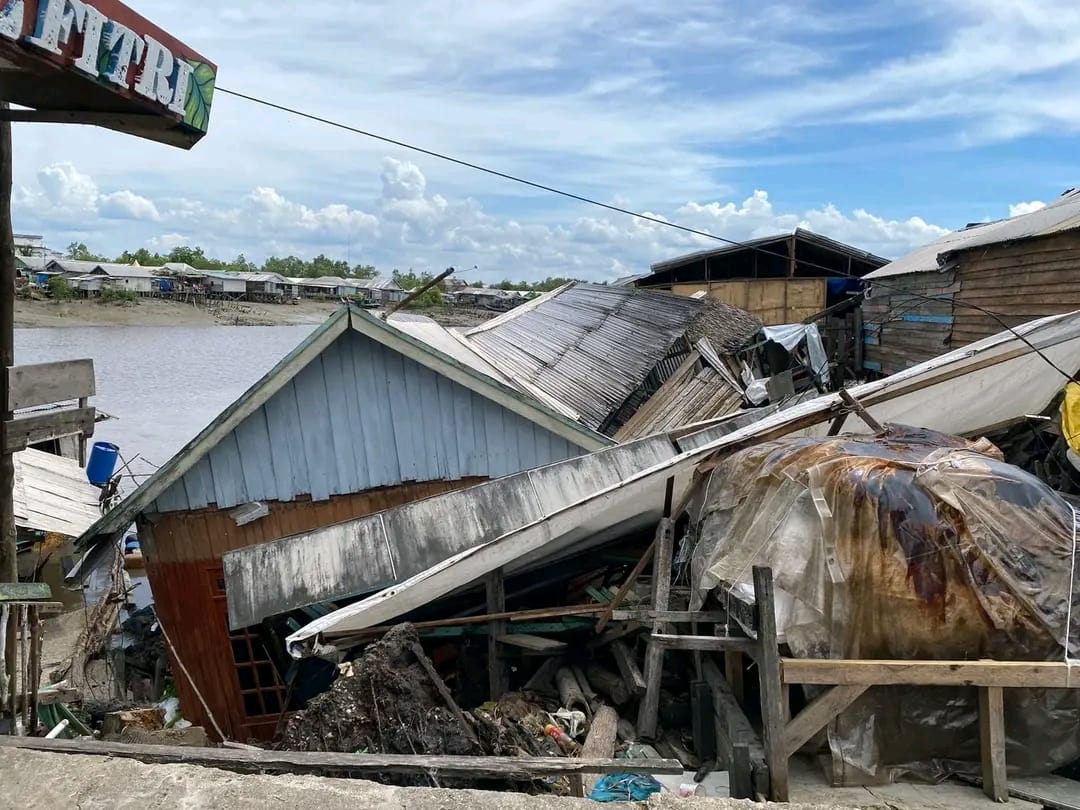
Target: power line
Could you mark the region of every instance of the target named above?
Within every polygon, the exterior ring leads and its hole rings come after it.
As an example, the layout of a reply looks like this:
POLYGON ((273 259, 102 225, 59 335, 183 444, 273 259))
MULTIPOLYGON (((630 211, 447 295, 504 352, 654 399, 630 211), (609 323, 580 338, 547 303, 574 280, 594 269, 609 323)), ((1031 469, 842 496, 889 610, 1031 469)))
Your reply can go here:
MULTIPOLYGON (((769 250, 758 245, 731 239, 640 212, 603 202, 586 196, 534 181, 357 127, 223 87, 217 87, 215 92, 227 94, 262 106, 435 158, 529 187, 628 216, 741 248, 788 260, 792 258, 787 254, 769 250)), ((1068 380, 1077 381, 1076 376, 1063 370, 1022 335, 1004 321, 1000 315, 977 305, 943 297, 929 296, 872 279, 870 283, 875 286, 928 301, 951 301, 953 305, 973 309, 989 317, 1023 343, 1052 368, 1068 380)), ((824 271, 831 275, 848 278, 860 278, 853 274, 805 260, 797 260, 802 266, 824 271)))

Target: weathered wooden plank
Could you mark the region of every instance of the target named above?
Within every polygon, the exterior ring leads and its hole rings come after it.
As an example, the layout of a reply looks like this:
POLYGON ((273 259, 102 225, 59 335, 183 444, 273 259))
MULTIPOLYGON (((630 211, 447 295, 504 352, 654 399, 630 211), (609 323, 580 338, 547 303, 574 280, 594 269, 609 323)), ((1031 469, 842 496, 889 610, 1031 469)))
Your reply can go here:
POLYGON ((96 394, 94 368, 92 358, 65 361, 14 366, 8 368, 9 382, 8 409, 13 411, 24 408, 78 399, 96 394))
POLYGON ((612 612, 612 619, 623 621, 629 620, 644 621, 659 621, 675 623, 707 622, 722 623, 726 621, 728 617, 724 611, 692 611, 670 610, 659 611, 649 607, 641 607, 639 608, 618 609, 612 612))
MULTIPOLYGON (((595 713, 580 754, 582 759, 600 759, 613 757, 617 735, 618 715, 614 708, 602 705, 595 713)), ((597 775, 579 776, 571 776, 571 796, 587 797, 598 780, 597 775)))
MULTIPOLYGON (((500 655, 500 644, 498 637, 505 633, 506 620, 496 619, 488 623, 488 656, 489 696, 491 700, 497 700, 509 689, 509 675, 506 663, 500 655)), ((505 612, 505 586, 502 569, 497 569, 487 579, 485 585, 487 611, 490 615, 505 612)))
POLYGON ((981 766, 984 792, 993 800, 999 802, 1007 802, 1009 796, 1006 773, 1006 761, 1003 698, 1003 689, 999 686, 979 688, 979 713, 981 766))
POLYGON ((1068 665, 1063 662, 1000 661, 947 661, 820 659, 798 659, 784 658, 782 662, 783 683, 794 683, 836 685, 955 685, 1017 687, 1080 688, 1080 679, 1070 678, 1068 665))
POLYGON ((31 444, 74 434, 93 435, 95 423, 95 407, 84 407, 53 411, 34 416, 15 418, 6 424, 4 452, 17 452, 24 449, 31 444))
POLYGON ((621 675, 633 694, 637 696, 645 695, 646 683, 633 652, 625 641, 620 640, 612 643, 611 650, 621 675))
POLYGON ((23 601, 43 601, 51 598, 51 587, 46 583, 34 582, 24 583, 0 582, 0 602, 23 601))
POLYGON ((682 774, 683 766, 676 760, 654 759, 588 759, 549 757, 520 757, 366 754, 278 751, 257 749, 208 748, 118 743, 83 740, 48 740, 41 738, 0 737, 0 747, 19 748, 56 753, 103 756, 134 759, 149 764, 173 763, 198 765, 238 772, 302 773, 345 776, 384 773, 432 773, 442 776, 520 780, 530 780, 539 776, 591 773, 682 774))
POLYGON ((756 642, 750 638, 661 634, 653 633, 650 639, 664 649, 673 649, 693 651, 723 652, 730 650, 735 650, 741 652, 752 652, 756 647, 756 642))
POLYGON ((865 685, 846 685, 833 687, 820 695, 803 709, 798 715, 787 723, 784 733, 785 748, 789 757, 793 755, 822 728, 829 723, 869 688, 865 685))
POLYGON ((1008 788, 1010 796, 1033 802, 1054 810, 1080 810, 1080 783, 1072 779, 1050 775, 1043 776, 1016 778, 1009 780, 1008 788))
POLYGON ((566 642, 525 633, 514 633, 508 634, 504 633, 496 636, 498 642, 519 648, 529 652, 543 654, 559 654, 564 652, 569 648, 566 642))
POLYGON ((767 791, 768 771, 764 748, 760 739, 715 662, 709 657, 703 661, 702 674, 712 693, 718 749, 731 775, 732 798, 753 798, 758 789, 763 793, 767 791), (738 751, 740 747, 746 748, 746 759, 740 758, 738 751), (734 790, 736 784, 744 786, 737 796, 734 790), (755 784, 754 788, 744 787, 755 784))
MULTIPOLYGON (((640 703, 637 726, 639 734, 645 739, 653 739, 657 726, 664 647, 651 639, 647 648, 644 675, 646 683, 646 693, 640 703)), ((674 522, 666 515, 658 525, 655 542, 656 548, 654 559, 653 594, 654 609, 660 611, 669 609, 674 532, 674 522)), ((661 628, 661 622, 655 622, 653 628, 654 636, 661 628)))
POLYGON ((770 777, 769 798, 774 801, 788 802, 788 757, 783 734, 785 725, 783 687, 776 626, 772 572, 768 567, 754 566, 753 571, 755 598, 759 613, 758 639, 760 646, 758 653, 758 668, 761 693, 761 710, 764 734, 765 752, 770 777))

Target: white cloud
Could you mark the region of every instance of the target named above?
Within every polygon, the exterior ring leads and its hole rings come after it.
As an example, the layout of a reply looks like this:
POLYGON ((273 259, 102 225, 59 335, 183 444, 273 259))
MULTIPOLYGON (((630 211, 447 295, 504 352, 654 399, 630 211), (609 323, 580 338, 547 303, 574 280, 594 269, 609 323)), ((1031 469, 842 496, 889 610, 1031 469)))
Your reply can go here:
POLYGON ((1046 203, 1037 200, 1035 201, 1020 202, 1009 206, 1009 217, 1013 217, 1035 212, 1045 207, 1046 203))
POLYGON ((24 216, 27 211, 40 214, 54 222, 77 217, 101 217, 107 219, 144 220, 158 222, 161 218, 155 204, 147 198, 125 189, 102 195, 95 180, 68 162, 60 162, 46 166, 37 172, 36 187, 20 187, 13 192, 13 204, 17 213, 24 216))
MULTIPOLYGON (((803 227, 878 254, 896 256, 942 235, 946 229, 918 218, 889 219, 859 208, 846 213, 833 204, 805 210, 779 210, 765 190, 757 190, 742 200, 689 201, 669 211, 645 211, 658 222, 584 208, 571 223, 529 221, 490 212, 474 199, 445 197, 431 186, 418 164, 385 157, 382 166, 382 189, 361 206, 336 202, 316 207, 263 185, 223 205, 210 200, 172 199, 149 200, 125 191, 102 193, 96 180, 65 163, 40 172, 37 188, 23 190, 23 200, 62 199, 71 210, 83 205, 105 217, 108 209, 123 217, 93 249, 113 254, 145 245, 162 253, 180 244, 201 245, 208 254, 229 257, 241 252, 258 262, 270 254, 312 255, 320 253, 374 263, 381 268, 441 269, 446 266, 479 267, 479 276, 486 281, 564 276, 602 280, 645 270, 652 262, 696 249, 714 241, 664 225, 669 221, 738 241, 803 227)), ((54 229, 50 239, 64 245, 73 234, 54 229)), ((33 224, 32 209, 19 211, 20 223, 33 224)))

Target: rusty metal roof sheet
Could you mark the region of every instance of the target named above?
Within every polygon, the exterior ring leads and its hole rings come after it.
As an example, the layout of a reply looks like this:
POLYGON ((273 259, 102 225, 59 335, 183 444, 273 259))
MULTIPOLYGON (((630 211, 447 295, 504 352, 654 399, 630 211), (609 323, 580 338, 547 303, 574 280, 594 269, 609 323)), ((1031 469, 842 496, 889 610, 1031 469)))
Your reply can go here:
POLYGON ((529 385, 571 408, 585 425, 598 430, 640 386, 686 332, 704 306, 700 301, 671 294, 577 282, 561 287, 467 332, 466 339, 478 352, 512 379, 529 385))

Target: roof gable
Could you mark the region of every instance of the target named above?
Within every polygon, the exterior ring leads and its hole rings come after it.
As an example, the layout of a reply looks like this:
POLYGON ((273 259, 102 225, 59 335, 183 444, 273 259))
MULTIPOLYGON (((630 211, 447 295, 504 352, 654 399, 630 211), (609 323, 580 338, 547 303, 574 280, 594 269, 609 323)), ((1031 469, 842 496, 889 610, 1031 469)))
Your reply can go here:
POLYGON ((157 509, 174 509, 212 502, 222 507, 261 498, 278 499, 304 491, 317 498, 400 481, 454 475, 506 474, 513 464, 541 457, 540 463, 606 445, 607 440, 502 383, 362 311, 342 307, 163 466, 86 532, 80 543, 98 535, 123 530, 140 513, 157 509), (489 473, 476 472, 479 463, 466 447, 451 449, 427 420, 416 430, 415 418, 452 414, 455 421, 441 426, 463 432, 463 444, 470 439, 491 456, 489 473), (396 462, 360 456, 360 447, 366 447, 366 435, 392 436, 396 462), (300 420, 300 410, 305 409, 305 425, 319 425, 296 446, 290 419, 300 420), (515 455, 507 455, 498 431, 517 441, 515 455), (385 390, 368 392, 361 409, 362 386, 377 382, 385 390), (266 466, 238 464, 246 451, 266 466), (411 422, 410 431, 394 430, 393 418, 411 422), (361 373, 365 362, 374 362, 383 373, 361 373), (321 455, 309 456, 305 446, 310 438, 321 455), (480 435, 464 433, 475 428, 481 417, 480 435))

